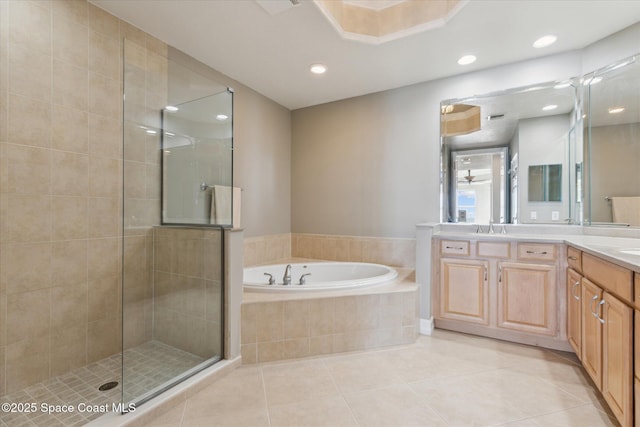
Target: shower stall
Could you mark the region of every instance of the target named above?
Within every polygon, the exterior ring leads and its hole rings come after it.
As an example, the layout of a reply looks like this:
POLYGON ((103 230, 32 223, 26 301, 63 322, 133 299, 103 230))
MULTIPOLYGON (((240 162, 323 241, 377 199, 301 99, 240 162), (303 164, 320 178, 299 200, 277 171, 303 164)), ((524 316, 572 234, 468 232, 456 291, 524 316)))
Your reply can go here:
MULTIPOLYGON (((31 148, 29 140, 0 144, 0 158, 3 168, 14 158, 17 165, 3 169, 1 203, 2 231, 2 269, 0 286, 0 402, 17 410, 0 412, 0 425, 82 425, 108 412, 126 412, 225 358, 225 236, 233 221, 233 91, 217 82, 212 71, 181 52, 161 44, 148 45, 124 38, 122 48, 122 66, 103 95, 113 102, 88 107, 89 129, 94 119, 110 132, 117 126, 122 135, 114 146, 90 146, 88 153, 69 153, 69 149, 31 148), (51 206, 50 232, 35 221, 25 225, 11 221, 13 212, 26 207, 31 217, 51 206), (46 194, 29 195, 13 185, 26 171, 38 178, 52 180, 36 187, 46 194), (43 413, 45 405, 72 405, 74 412, 43 413), (19 410, 24 403, 36 403, 36 411, 19 410), (30 230, 50 233, 43 237, 30 230)), ((16 2, 11 7, 37 7, 16 2)))
POLYGON ((233 91, 210 78, 197 62, 169 47, 165 58, 125 38, 124 47, 123 170, 122 327, 122 402, 140 404, 178 382, 223 358, 224 298, 224 228, 232 226, 233 91))

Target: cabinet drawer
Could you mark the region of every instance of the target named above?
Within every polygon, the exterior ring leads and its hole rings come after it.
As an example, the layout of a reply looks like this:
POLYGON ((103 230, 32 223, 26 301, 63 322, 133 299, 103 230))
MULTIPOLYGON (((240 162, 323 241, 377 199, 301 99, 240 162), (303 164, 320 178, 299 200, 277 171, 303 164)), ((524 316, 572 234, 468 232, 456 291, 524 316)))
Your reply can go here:
POLYGON ((518 244, 518 259, 525 260, 539 260, 556 261, 556 246, 552 244, 528 243, 518 244))
POLYGON ((583 275, 605 289, 623 299, 629 304, 633 304, 633 276, 631 271, 627 269, 594 256, 587 253, 583 253, 582 258, 583 275))
POLYGON ((458 255, 469 256, 469 249, 470 245, 469 241, 450 241, 443 240, 441 243, 441 254, 454 255, 458 255))
POLYGON ((567 264, 576 271, 582 273, 582 252, 575 248, 571 247, 567 247, 567 264))
POLYGON ((478 242, 477 245, 477 256, 500 258, 510 258, 510 242, 478 242))

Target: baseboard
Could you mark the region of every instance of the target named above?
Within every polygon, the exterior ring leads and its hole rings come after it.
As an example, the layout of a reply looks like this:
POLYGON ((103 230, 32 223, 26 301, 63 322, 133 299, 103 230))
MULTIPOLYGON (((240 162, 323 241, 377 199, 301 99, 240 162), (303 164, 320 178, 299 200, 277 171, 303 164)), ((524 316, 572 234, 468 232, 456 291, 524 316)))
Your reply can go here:
POLYGON ((419 333, 423 335, 431 335, 434 328, 434 321, 433 317, 428 318, 430 319, 424 319, 420 318, 419 321, 419 333))

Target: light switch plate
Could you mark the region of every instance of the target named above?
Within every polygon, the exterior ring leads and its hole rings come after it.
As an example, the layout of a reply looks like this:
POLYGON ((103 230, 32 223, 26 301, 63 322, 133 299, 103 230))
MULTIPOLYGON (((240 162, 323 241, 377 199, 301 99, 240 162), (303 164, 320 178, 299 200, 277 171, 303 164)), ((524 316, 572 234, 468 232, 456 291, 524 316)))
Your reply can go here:
POLYGON ((552 211, 552 220, 556 221, 559 220, 559 211, 552 211))
POLYGON ((537 219, 537 212, 535 211, 531 211, 530 214, 530 219, 534 220, 537 219))

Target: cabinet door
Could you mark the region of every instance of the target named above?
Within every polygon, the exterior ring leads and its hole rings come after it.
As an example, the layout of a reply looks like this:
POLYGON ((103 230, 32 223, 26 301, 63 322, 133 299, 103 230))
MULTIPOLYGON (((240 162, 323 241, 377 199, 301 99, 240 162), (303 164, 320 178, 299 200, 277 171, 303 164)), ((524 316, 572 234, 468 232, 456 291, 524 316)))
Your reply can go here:
POLYGON ((475 323, 489 324, 488 301, 489 297, 488 286, 488 262, 480 260, 441 259, 440 299, 440 318, 462 320, 475 323))
POLYGON ((567 269, 567 334, 569 342, 578 357, 581 358, 581 283, 582 275, 571 269, 567 269))
POLYGON ((583 277, 582 282, 582 337, 581 341, 582 351, 582 355, 581 359, 583 366, 594 382, 598 389, 602 390, 602 325, 597 316, 601 317, 601 307, 599 303, 602 297, 602 290, 597 286, 587 279, 583 277))
POLYGON ((614 414, 622 426, 631 426, 633 419, 633 353, 632 326, 633 310, 611 294, 605 292, 603 297, 605 302, 603 308, 603 344, 602 393, 614 414))
POLYGON ((554 336, 557 335, 556 324, 557 315, 556 296, 556 268, 552 265, 504 262, 499 264, 498 281, 498 327, 521 331, 554 336))

